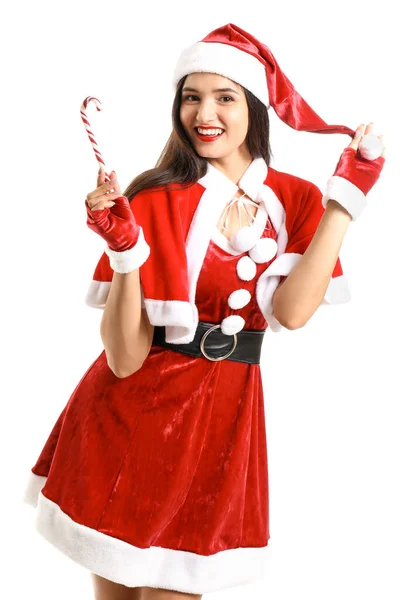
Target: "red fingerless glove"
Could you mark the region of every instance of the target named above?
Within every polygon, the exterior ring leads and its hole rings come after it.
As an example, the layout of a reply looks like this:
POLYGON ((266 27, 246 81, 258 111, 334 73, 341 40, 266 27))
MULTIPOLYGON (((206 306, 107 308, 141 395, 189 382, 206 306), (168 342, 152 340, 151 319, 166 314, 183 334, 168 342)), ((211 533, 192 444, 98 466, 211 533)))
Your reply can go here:
POLYGON ((354 220, 360 215, 366 204, 366 195, 377 181, 379 177, 385 162, 385 158, 381 156, 374 160, 369 160, 362 157, 360 152, 350 147, 346 147, 341 155, 333 175, 327 182, 327 186, 321 202, 325 208, 329 199, 335 200, 345 208, 354 220))
POLYGON ((101 210, 91 211, 85 199, 85 204, 87 212, 87 226, 101 236, 107 243, 106 253, 109 257, 112 270, 122 273, 127 273, 134 270, 143 264, 149 256, 150 248, 145 240, 142 228, 137 224, 136 219, 131 209, 129 201, 125 195, 114 199, 115 205, 110 208, 107 207, 101 210))
POLYGON ((87 201, 85 201, 87 212, 87 223, 88 227, 100 235, 107 243, 110 249, 119 252, 127 250, 135 246, 138 240, 140 228, 130 207, 127 196, 121 196, 114 200, 115 204, 111 209, 107 207, 101 210, 92 211, 88 206, 87 201))

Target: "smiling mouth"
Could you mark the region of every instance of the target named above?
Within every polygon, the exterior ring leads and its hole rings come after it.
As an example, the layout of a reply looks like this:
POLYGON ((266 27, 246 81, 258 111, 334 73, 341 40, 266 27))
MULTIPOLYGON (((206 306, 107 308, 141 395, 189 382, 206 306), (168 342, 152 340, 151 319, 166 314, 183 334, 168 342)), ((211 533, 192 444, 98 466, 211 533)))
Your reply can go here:
POLYGON ((212 137, 210 138, 216 137, 220 137, 224 132, 224 130, 220 128, 214 128, 206 129, 195 127, 194 130, 196 134, 202 137, 212 137))

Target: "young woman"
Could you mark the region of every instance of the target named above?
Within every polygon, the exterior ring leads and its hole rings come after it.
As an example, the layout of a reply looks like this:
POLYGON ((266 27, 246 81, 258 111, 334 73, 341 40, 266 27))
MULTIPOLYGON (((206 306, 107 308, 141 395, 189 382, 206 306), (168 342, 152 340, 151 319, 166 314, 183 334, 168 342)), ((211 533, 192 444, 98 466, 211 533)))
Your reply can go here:
POLYGON ((373 160, 360 155, 362 135, 371 133, 372 125, 352 131, 345 127, 326 125, 293 89, 266 48, 246 32, 229 23, 182 53, 174 77, 173 131, 156 167, 135 178, 122 196, 114 171, 108 184, 100 171, 96 187, 86 198, 87 225, 104 239, 107 245, 97 265, 86 300, 92 306, 104 308, 100 331, 104 349, 82 378, 59 417, 32 471, 26 499, 37 508, 37 530, 62 552, 91 571, 96 599, 160 599, 201 598, 203 593, 247 583, 262 576, 268 560, 269 520, 267 454, 260 356, 265 329, 301 328, 322 304, 347 302, 349 295, 338 254, 350 221, 360 215, 366 195, 378 178, 385 160, 384 154, 373 160), (293 128, 325 133, 348 133, 354 137, 341 156, 324 196, 312 182, 270 168, 268 105, 293 128))

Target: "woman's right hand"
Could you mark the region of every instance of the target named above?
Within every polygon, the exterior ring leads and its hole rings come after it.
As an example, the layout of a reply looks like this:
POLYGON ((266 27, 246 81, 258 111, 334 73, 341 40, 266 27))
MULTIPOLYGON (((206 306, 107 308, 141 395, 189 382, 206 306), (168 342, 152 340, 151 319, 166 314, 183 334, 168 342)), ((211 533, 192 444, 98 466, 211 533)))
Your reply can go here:
POLYGON ((87 226, 101 236, 107 243, 110 249, 117 252, 121 252, 133 248, 136 244, 139 238, 140 228, 131 209, 129 201, 127 197, 122 195, 120 189, 115 172, 110 173, 110 182, 105 183, 105 170, 101 169, 97 178, 97 188, 87 195, 85 202, 87 213, 87 226), (114 188, 114 192, 110 191, 114 188))

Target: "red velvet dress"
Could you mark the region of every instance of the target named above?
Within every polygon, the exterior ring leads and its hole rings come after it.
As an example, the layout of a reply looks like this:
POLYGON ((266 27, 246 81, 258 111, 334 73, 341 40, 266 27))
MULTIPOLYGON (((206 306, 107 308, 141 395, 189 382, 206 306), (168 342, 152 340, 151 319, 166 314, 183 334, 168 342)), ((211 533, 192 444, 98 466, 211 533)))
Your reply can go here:
MULTIPOLYGON (((229 361, 214 361, 194 357, 153 345, 142 368, 127 378, 118 379, 108 367, 104 350, 88 369, 68 401, 32 471, 46 479, 41 493, 76 523, 141 549, 154 546, 192 554, 180 559, 169 580, 165 562, 176 563, 174 558, 137 555, 137 569, 116 580, 127 585, 141 585, 201 593, 247 582, 259 576, 264 564, 269 535, 267 456, 265 432, 264 406, 260 365, 229 361), (186 579, 185 559, 193 568, 186 579), (233 556, 232 550, 243 548, 248 552, 233 556), (214 557, 208 565, 198 557, 214 557)), ((211 241, 198 282, 196 297, 200 320, 217 323, 225 316, 238 312, 246 321, 245 329, 266 329, 267 325, 254 300, 255 278, 247 283, 237 280, 235 257, 211 241), (253 300, 237 312, 229 308, 226 297, 238 286, 248 288, 253 300)), ((74 558, 91 570, 100 572, 94 559, 84 551, 74 558)), ((69 555, 67 538, 49 540, 69 555)), ((268 266, 258 265, 259 273, 268 266)))
MULTIPOLYGON (((262 576, 268 564, 269 518, 267 452, 261 366, 228 360, 211 361, 204 357, 197 358, 154 345, 140 370, 125 378, 117 378, 108 366, 104 350, 88 369, 76 387, 58 419, 30 475, 25 501, 37 507, 36 527, 41 535, 79 564, 108 579, 131 587, 148 586, 200 594, 250 582, 262 576)), ((267 330, 268 323, 259 305, 263 298, 255 293, 259 277, 271 266, 294 262, 308 245, 323 212, 314 187, 314 211, 290 232, 286 250, 281 243, 281 256, 256 265, 256 275, 247 281, 237 276, 237 263, 246 253, 230 253, 228 240, 216 229, 211 235, 198 276, 195 299, 199 320, 218 324, 228 315, 239 314, 245 321, 244 329, 267 330), (231 309, 228 299, 231 293, 242 288, 250 292, 250 301, 238 310, 231 309)), ((301 180, 269 169, 271 185, 286 206, 288 224, 290 220, 290 199, 295 199, 301 180), (275 181, 287 186, 279 190, 275 181)), ((269 219, 261 236, 277 239, 276 215, 273 227, 269 219)), ((200 206, 201 186, 196 185, 186 200, 200 206)), ((305 181, 298 197, 305 199, 305 181)), ((335 273, 340 281, 341 269, 339 261, 335 273)))

